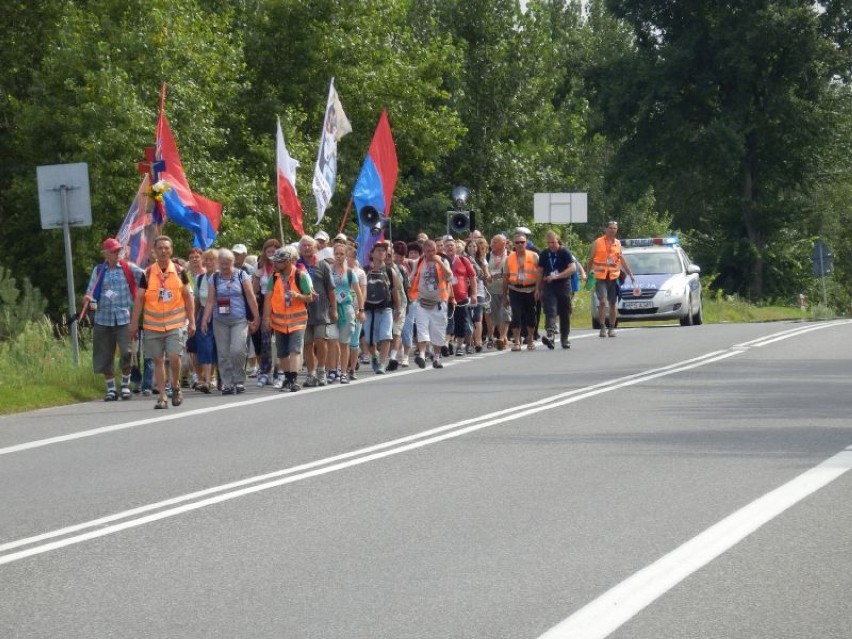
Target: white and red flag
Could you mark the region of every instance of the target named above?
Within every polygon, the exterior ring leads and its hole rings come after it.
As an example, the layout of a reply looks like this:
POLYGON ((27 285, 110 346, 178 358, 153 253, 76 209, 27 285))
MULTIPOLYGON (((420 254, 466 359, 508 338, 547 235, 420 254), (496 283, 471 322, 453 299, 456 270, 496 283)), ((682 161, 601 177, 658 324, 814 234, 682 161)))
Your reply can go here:
POLYGON ((296 188, 296 170, 301 164, 291 157, 286 147, 279 119, 277 123, 276 140, 277 196, 280 213, 289 217, 293 228, 299 236, 304 235, 303 218, 303 211, 296 188))

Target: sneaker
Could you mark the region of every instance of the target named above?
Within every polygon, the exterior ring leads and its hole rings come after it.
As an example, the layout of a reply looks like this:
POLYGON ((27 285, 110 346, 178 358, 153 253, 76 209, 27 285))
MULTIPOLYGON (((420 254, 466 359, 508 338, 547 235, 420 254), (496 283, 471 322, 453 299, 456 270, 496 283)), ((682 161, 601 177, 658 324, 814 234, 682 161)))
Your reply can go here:
POLYGON ((410 366, 410 363, 408 358, 404 358, 400 363, 400 367, 401 366, 404 368, 406 368, 410 366))
POLYGON ((426 364, 425 360, 419 353, 415 358, 415 362, 420 369, 424 369, 426 364))
POLYGON ((118 398, 115 390, 108 390, 103 399, 104 402, 107 402, 116 401, 118 398))
POLYGON ((387 371, 392 371, 390 372, 397 370, 399 366, 399 362, 398 361, 394 359, 390 359, 387 366, 387 371))
POLYGON ((432 360, 434 359, 434 354, 430 351, 426 351, 425 356, 426 359, 431 361, 432 360))
POLYGON ((433 368, 439 369, 443 369, 443 365, 440 360, 441 359, 434 359, 432 363, 433 368))
POLYGON ((475 347, 475 352, 477 353, 481 353, 483 349, 482 345, 478 345, 476 346, 475 347))
POLYGON ((601 328, 599 332, 599 337, 604 338, 607 336, 605 328, 601 328))
POLYGON ((132 394, 130 388, 127 386, 122 386, 120 391, 120 395, 122 400, 128 400, 132 398, 132 394))
POLYGON ((317 385, 321 387, 326 386, 327 382, 326 372, 319 372, 317 376, 316 377, 317 381, 317 385))
POLYGON ((561 347, 564 349, 570 349, 570 340, 565 340, 561 342, 561 347))
POLYGON ((291 381, 289 388, 290 392, 295 392, 300 391, 301 387, 297 382, 293 381, 292 383, 291 381))
POLYGON ((552 337, 548 335, 546 335, 541 338, 542 343, 549 348, 547 349, 553 350, 555 346, 552 337))
POLYGON ((386 372, 386 368, 380 365, 376 368, 375 373, 383 376, 386 372))
POLYGON ((222 395, 229 395, 234 394, 234 390, 232 387, 228 386, 224 386, 221 391, 222 395))
POLYGON ((355 381, 358 379, 356 373, 357 372, 353 369, 349 369, 348 373, 348 377, 350 381, 355 381))
POLYGON ((349 380, 346 374, 344 373, 339 376, 339 380, 338 380, 340 384, 348 384, 349 380))
POLYGON ((284 375, 276 377, 272 385, 274 390, 282 390, 283 387, 285 383, 285 380, 283 376, 284 375))
POLYGON ((610 328, 608 331, 608 337, 616 337, 616 331, 614 328, 610 328))
POLYGON ((380 365, 379 362, 378 358, 374 355, 371 359, 371 365, 374 372, 376 372, 380 365))
POLYGON ((145 397, 150 397, 152 394, 152 390, 150 389, 143 389, 141 392, 141 394, 145 397))
POLYGON ((332 384, 334 383, 338 380, 338 376, 336 371, 328 371, 326 378, 327 378, 327 382, 328 384, 332 384))
POLYGON ((308 375, 304 383, 304 387, 309 388, 318 386, 318 380, 316 375, 308 375))
POLYGON ((245 393, 246 389, 243 383, 237 383, 235 386, 235 392, 238 394, 245 393))
POLYGON ((250 378, 254 378, 258 376, 258 367, 253 367, 247 370, 247 377, 250 378))
MULTIPOLYGON (((470 355, 474 353, 474 350, 472 346, 468 345, 465 350, 466 352, 466 354, 470 355)), ((481 346, 480 349, 481 351, 481 346)))
POLYGON ((465 353, 464 349, 460 346, 458 346, 455 351, 455 356, 463 356, 465 353))
POLYGON ((257 384, 256 382, 257 387, 261 388, 268 384, 268 376, 265 374, 259 374, 257 380, 257 384))
POLYGON ((282 378, 281 383, 278 387, 279 392, 289 392, 293 383, 292 381, 283 379, 282 378))
POLYGON ((445 357, 449 356, 450 352, 450 350, 446 345, 442 345, 440 349, 441 353, 441 356, 445 357))
POLYGON ((166 392, 166 396, 170 398, 172 397, 173 391, 171 384, 171 382, 167 382, 165 388, 166 392))
POLYGON ((365 353, 362 353, 359 358, 359 363, 364 364, 370 363, 370 358, 369 354, 365 353))

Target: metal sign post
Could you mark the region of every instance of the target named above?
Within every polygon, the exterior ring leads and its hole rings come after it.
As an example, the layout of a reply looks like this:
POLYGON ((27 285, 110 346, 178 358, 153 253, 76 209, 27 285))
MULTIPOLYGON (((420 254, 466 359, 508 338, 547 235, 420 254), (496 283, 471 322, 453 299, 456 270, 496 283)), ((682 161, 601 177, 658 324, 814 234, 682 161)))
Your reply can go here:
MULTIPOLYGON (((37 167, 37 174, 41 220, 43 229, 50 229, 62 227, 64 236, 68 302, 69 311, 73 312, 76 306, 70 226, 91 226, 91 211, 87 163, 70 164, 41 166, 37 167)), ((72 321, 70 327, 73 363, 79 365, 78 323, 72 321)))

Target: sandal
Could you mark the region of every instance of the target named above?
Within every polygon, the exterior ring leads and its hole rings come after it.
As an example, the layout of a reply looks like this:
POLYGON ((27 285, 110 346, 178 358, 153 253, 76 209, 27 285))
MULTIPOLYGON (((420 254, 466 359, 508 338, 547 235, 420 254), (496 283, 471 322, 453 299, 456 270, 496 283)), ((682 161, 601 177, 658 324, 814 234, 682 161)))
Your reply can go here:
POLYGON ((177 389, 173 392, 172 399, 172 405, 176 407, 181 405, 183 401, 183 397, 181 389, 177 389))
POLYGON ((536 346, 534 342, 532 341, 530 341, 527 346, 527 349, 531 351, 534 350, 536 350, 536 346))
POLYGON ((501 339, 497 339, 495 345, 496 343, 496 349, 500 351, 505 350, 507 344, 506 340, 501 339))
POLYGON ((196 390, 203 393, 208 394, 210 393, 210 388, 208 384, 206 383, 199 383, 196 388, 196 390))
POLYGON ((514 343, 511 348, 512 351, 515 352, 521 351, 521 345, 517 343, 514 343))
POLYGON ((162 397, 160 397, 156 403, 154 407, 156 409, 167 409, 168 407, 168 402, 166 398, 162 397))

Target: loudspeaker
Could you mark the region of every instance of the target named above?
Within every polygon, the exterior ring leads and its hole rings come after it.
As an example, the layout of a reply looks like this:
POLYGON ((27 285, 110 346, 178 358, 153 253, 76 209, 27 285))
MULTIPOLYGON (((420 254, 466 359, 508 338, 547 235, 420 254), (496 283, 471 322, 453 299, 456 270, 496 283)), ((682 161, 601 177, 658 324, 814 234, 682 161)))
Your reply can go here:
POLYGON ((380 215, 377 209, 371 206, 366 206, 361 209, 360 214, 362 224, 372 227, 380 222, 380 215))
POLYGON ((468 232, 470 228, 470 220, 468 212, 456 212, 451 215, 449 225, 452 233, 457 234, 462 234, 468 232))
POLYGON ((448 212, 448 227, 450 231, 455 234, 460 235, 467 233, 475 229, 475 213, 472 211, 458 211, 454 212, 448 212))

